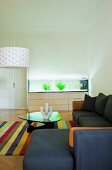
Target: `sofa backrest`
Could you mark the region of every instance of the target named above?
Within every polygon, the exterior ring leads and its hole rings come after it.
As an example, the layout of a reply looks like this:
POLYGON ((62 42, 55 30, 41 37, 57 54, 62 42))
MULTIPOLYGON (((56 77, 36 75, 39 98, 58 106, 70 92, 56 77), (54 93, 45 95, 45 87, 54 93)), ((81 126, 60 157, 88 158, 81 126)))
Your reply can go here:
POLYGON ((95 111, 101 116, 105 115, 104 114, 105 108, 108 98, 109 97, 103 94, 104 93, 99 93, 99 94, 96 99, 95 104, 95 111))
POLYGON ((105 109, 104 114, 106 118, 112 122, 112 95, 109 95, 105 109))

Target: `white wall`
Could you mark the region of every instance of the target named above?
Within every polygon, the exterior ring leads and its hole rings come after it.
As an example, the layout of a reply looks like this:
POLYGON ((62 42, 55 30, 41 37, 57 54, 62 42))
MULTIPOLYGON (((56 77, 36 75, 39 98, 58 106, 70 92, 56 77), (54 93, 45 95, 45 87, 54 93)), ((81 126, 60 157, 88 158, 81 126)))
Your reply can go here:
MULTIPOLYGON (((15 45, 21 47, 26 47, 30 49, 30 66, 28 70, 28 78, 31 79, 51 79, 68 78, 68 77, 72 78, 78 75, 82 75, 82 77, 87 74, 87 68, 86 64, 87 62, 86 58, 87 54, 87 34, 82 32, 83 33, 61 33, 55 32, 51 33, 47 32, 35 33, 26 33, 20 32, 22 33, 16 33, 15 37, 15 45)), ((11 103, 11 101, 17 103, 13 104, 18 108, 25 108, 26 104, 26 96, 21 94, 21 99, 20 96, 20 91, 17 95, 16 102, 14 98, 13 101, 11 97, 6 97, 10 95, 9 94, 10 88, 6 95, 6 92, 1 95, 0 100, 3 101, 0 105, 0 108, 14 108, 11 103), (6 106, 5 102, 5 98, 8 103, 7 104, 6 106)), ((14 46, 14 39, 13 34, 9 32, 5 33, 2 32, 0 35, 0 45, 1 47, 6 46, 14 46)), ((11 82, 6 82, 8 87, 11 82)), ((3 74, 1 70, 0 71, 0 77, 3 74)), ((4 88, 5 92, 8 89, 4 88)), ((6 78, 7 79, 8 78, 4 76, 4 78, 6 78)))
MULTIPOLYGON (((49 5, 45 9, 41 7, 44 11, 39 10, 42 15, 37 14, 37 19, 34 14, 36 14, 37 9, 35 6, 35 12, 30 20, 30 29, 25 29, 28 28, 29 20, 26 15, 27 21, 22 15, 19 15, 19 11, 17 16, 22 16, 16 20, 16 29, 20 31, 15 33, 16 45, 17 46, 30 48, 30 60, 29 75, 29 79, 52 78, 65 77, 78 74, 83 74, 81 75, 89 74, 91 82, 91 87, 90 92, 93 96, 98 94, 100 92, 107 94, 112 93, 111 69, 112 59, 112 1, 110 0, 98 0, 94 1, 86 0, 88 1, 72 1, 71 5, 72 10, 68 8, 69 1, 64 7, 64 3, 58 5, 60 8, 61 13, 58 13, 57 17, 57 9, 55 9, 56 5, 54 3, 52 8, 50 8, 49 5), (62 18, 59 18, 60 14, 64 14, 62 18), (63 19, 65 24, 62 24, 63 19), (56 10, 54 13, 52 9, 56 10), (46 15, 48 16, 46 21, 46 15), (52 18, 52 23, 51 20, 50 15, 52 18), (23 23, 20 22, 22 19, 23 23), (74 7, 72 4, 74 2, 74 7), (26 20, 23 21, 22 18, 26 20), (50 9, 50 13, 48 12, 50 9)), ((5 9, 4 11, 5 19, 1 23, 3 27, 2 31, 0 33, 0 46, 14 46, 14 40, 13 29, 11 30, 11 26, 7 19, 7 15, 5 15, 5 9), (10 26, 10 29, 4 25, 5 20, 10 26)), ((27 11, 30 17, 30 12, 27 11)), ((29 9, 31 9, 30 6, 29 4, 29 9)), ((22 8, 24 12, 24 8, 22 7, 22 8)))
MULTIPOLYGON (((39 33, 28 33, 27 34, 23 33, 16 33, 16 46, 20 46, 29 48, 30 50, 30 60, 29 75, 29 79, 52 78, 56 78, 65 77, 73 75, 81 74, 83 75, 87 74, 86 58, 87 54, 87 34, 82 32, 80 33, 66 33, 50 32, 52 33, 47 32, 43 32, 39 33)), ((13 47, 13 34, 11 38, 10 32, 9 34, 2 34, 1 38, 2 46, 11 44, 13 47)))
POLYGON ((102 11, 99 9, 100 12, 94 20, 90 28, 88 36, 88 70, 89 76, 91 80, 91 93, 92 95, 96 95, 100 92, 102 92, 106 94, 112 94, 112 75, 111 71, 112 65, 112 11, 112 1, 109 2, 111 3, 107 3, 105 0, 102 7, 102 11))
MULTIPOLYGON (((41 33, 34 33, 36 34, 28 33, 16 33, 16 46, 26 47, 30 49, 30 60, 29 75, 29 79, 52 78, 65 77, 73 75, 73 76, 79 74, 85 75, 85 74, 89 75, 91 81, 91 85, 90 94, 94 96, 100 92, 104 92, 106 94, 112 93, 111 69, 112 57, 112 50, 111 46, 112 42, 112 37, 111 30, 112 26, 110 21, 105 24, 105 19, 101 25, 97 23, 94 23, 92 28, 86 33, 41 33)), ((1 39, 1 46, 13 46, 13 36, 11 33, 3 34, 2 32, 1 39)))
POLYGON ((86 45, 87 40, 87 36, 84 34, 76 34, 64 33, 66 34, 60 33, 45 33, 43 34, 37 34, 37 35, 33 37, 31 47, 30 62, 29 75, 29 79, 49 78, 55 78, 66 77, 70 75, 81 74, 85 74, 87 73, 87 69, 85 63, 86 59, 87 43, 86 45))

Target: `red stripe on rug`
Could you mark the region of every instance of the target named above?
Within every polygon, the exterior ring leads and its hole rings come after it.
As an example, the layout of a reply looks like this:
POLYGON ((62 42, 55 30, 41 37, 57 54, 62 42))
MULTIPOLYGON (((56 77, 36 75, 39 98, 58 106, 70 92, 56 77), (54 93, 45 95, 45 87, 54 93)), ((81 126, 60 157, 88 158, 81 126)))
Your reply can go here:
POLYGON ((17 124, 19 122, 16 122, 4 133, 0 139, 0 143, 7 137, 12 130, 17 124))
POLYGON ((30 141, 31 135, 31 133, 30 133, 27 138, 25 142, 19 155, 24 155, 28 146, 28 145, 30 141))
POLYGON ((76 126, 74 121, 73 120, 69 121, 71 126, 71 127, 75 127, 76 126))

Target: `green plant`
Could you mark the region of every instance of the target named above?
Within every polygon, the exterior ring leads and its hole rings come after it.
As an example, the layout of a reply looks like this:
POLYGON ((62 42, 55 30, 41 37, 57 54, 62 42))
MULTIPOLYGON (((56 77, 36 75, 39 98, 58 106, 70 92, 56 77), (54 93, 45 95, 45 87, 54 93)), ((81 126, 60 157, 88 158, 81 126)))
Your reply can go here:
POLYGON ((49 83, 45 83, 44 85, 43 83, 43 89, 46 90, 50 90, 51 89, 51 85, 49 83))
POLYGON ((64 90, 66 86, 65 84, 59 81, 59 82, 56 83, 56 87, 60 90, 64 90))

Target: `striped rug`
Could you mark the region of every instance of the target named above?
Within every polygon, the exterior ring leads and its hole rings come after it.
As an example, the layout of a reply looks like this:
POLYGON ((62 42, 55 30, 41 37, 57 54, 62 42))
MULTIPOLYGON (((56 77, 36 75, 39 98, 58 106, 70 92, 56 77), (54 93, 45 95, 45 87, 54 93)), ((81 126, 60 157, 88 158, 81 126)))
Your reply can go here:
MULTIPOLYGON (((0 122, 0 155, 14 155, 12 156, 24 155, 28 145, 29 141, 30 141, 31 133, 27 133, 26 127, 27 129, 28 125, 26 121, 19 122, 21 121, 3 121, 5 122, 0 122)), ((67 129, 71 127, 75 126, 74 121, 68 121, 62 120, 60 121, 55 123, 55 128, 63 129, 67 129)))

